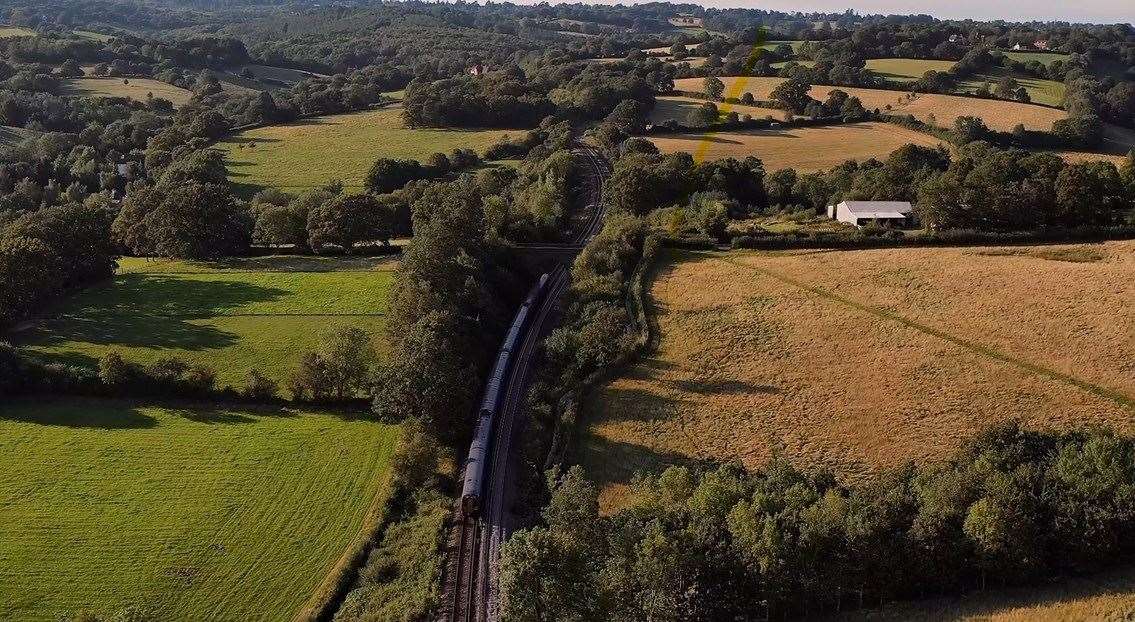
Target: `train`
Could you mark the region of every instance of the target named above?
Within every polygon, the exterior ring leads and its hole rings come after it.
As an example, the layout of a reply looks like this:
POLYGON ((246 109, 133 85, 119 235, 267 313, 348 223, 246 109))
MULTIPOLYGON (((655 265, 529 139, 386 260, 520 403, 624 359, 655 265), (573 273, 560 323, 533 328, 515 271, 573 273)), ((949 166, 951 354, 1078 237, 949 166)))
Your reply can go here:
POLYGON ((474 517, 479 514, 484 493, 495 422, 499 413, 516 352, 522 344, 533 316, 548 287, 550 275, 544 272, 517 311, 495 359, 477 414, 477 423, 466 460, 461 501, 462 514, 466 517, 474 517))

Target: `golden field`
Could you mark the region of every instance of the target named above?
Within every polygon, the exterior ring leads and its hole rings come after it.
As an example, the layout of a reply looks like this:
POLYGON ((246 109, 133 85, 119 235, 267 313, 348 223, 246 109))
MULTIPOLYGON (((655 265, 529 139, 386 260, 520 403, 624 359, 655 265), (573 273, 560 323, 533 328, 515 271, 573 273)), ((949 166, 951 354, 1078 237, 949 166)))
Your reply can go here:
POLYGON ((907 463, 942 460, 974 433, 992 424, 1017 418, 1029 426, 1063 428, 1101 424, 1135 434, 1135 245, 1133 240, 1093 245, 999 248, 922 248, 829 252, 821 251, 699 253, 675 253, 659 266, 650 291, 658 332, 657 349, 595 395, 586 406, 578 459, 602 486, 602 505, 608 511, 621 506, 635 472, 698 459, 733 460, 757 468, 778 452, 800 465, 825 467, 849 482, 907 463))
POLYGON ((801 171, 827 170, 849 159, 884 158, 897 148, 910 143, 932 147, 941 143, 938 139, 930 135, 882 122, 865 122, 826 126, 721 132, 707 132, 657 135, 649 138, 663 153, 686 152, 712 160, 732 157, 740 159, 752 155, 760 158, 768 171, 791 167, 801 171))
MULTIPOLYGON (((831 90, 839 89, 861 100, 865 108, 886 110, 889 105, 892 112, 912 115, 926 122, 932 114, 937 125, 950 126, 956 117, 965 115, 981 117, 990 128, 1002 131, 1009 131, 1020 122, 1028 129, 1050 130, 1053 122, 1066 116, 1065 111, 1039 106, 1007 101, 982 99, 936 94, 913 94, 903 91, 814 85, 809 94, 815 99, 823 101, 831 90)), ((726 84, 725 94, 739 96, 746 92, 751 92, 757 100, 768 100, 773 89, 785 80, 772 77, 722 77, 722 81, 726 84)), ((686 78, 675 80, 675 89, 693 92, 703 92, 703 78, 686 78)))

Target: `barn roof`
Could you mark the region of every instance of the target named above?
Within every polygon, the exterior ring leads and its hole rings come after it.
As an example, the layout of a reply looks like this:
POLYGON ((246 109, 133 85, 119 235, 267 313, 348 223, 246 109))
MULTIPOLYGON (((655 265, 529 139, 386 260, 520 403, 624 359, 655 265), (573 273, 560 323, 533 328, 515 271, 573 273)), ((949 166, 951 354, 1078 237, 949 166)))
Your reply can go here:
POLYGON ((911 202, 901 201, 845 201, 840 204, 848 211, 857 217, 866 218, 905 218, 912 210, 911 202))

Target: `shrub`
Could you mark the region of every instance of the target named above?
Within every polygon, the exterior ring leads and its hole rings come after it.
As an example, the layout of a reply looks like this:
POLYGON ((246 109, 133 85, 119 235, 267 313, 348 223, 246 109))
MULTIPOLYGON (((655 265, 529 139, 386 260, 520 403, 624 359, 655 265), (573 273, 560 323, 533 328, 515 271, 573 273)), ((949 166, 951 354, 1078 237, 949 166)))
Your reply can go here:
POLYGON ((262 400, 267 401, 275 398, 278 391, 278 384, 273 380, 263 375, 259 370, 254 368, 248 372, 241 395, 249 399, 262 400))

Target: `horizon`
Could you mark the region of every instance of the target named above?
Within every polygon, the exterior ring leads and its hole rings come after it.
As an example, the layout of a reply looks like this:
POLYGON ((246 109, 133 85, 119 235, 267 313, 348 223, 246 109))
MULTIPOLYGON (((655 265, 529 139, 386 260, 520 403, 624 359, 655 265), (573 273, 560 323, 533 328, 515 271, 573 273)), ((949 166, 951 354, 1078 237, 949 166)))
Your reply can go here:
MULTIPOLYGON (((1051 0, 1042 0, 1030 3, 1015 3, 1010 6, 978 0, 958 0, 954 2, 923 3, 917 10, 912 10, 910 3, 893 0, 857 0, 853 5, 845 0, 764 0, 757 2, 750 0, 718 0, 710 2, 674 2, 688 4, 696 4, 705 8, 727 9, 740 8, 769 10, 790 13, 841 13, 849 9, 860 15, 902 15, 925 14, 944 20, 1004 21, 1009 22, 1063 22, 1105 25, 1120 24, 1135 25, 1135 11, 1116 0, 1085 0, 1073 6, 1051 0)), ((584 4, 605 5, 628 4, 646 4, 656 0, 585 0, 584 4)), ((511 0, 517 4, 534 6, 549 0, 511 0)), ((557 0, 549 4, 575 4, 578 0, 557 0)))

